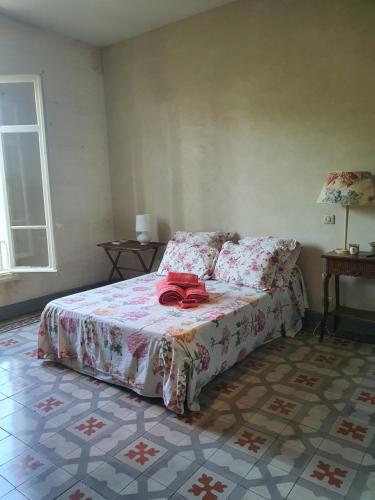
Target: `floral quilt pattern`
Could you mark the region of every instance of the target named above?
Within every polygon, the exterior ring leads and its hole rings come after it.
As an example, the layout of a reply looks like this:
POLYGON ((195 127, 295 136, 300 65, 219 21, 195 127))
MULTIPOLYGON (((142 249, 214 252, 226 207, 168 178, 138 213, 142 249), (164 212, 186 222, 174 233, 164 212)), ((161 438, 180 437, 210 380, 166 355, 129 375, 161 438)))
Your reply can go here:
POLYGON ((261 292, 252 288, 213 280, 206 282, 211 303, 203 304, 198 308, 183 310, 172 307, 160 306, 155 292, 156 282, 161 278, 155 274, 146 275, 52 301, 46 307, 42 315, 38 338, 38 358, 57 361, 71 368, 107 382, 127 387, 144 396, 162 398, 169 409, 177 413, 183 413, 186 405, 192 411, 199 411, 199 395, 203 387, 215 377, 242 359, 257 347, 282 335, 293 335, 301 329, 305 305, 304 289, 300 273, 295 269, 289 286, 273 291, 261 292))

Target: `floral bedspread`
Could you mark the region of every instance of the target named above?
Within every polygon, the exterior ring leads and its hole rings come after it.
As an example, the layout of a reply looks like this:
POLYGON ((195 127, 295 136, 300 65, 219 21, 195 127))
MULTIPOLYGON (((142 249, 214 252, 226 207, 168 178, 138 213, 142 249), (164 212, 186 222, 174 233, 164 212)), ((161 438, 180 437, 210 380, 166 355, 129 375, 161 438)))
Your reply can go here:
POLYGON ((38 358, 57 361, 73 369, 105 381, 127 387, 144 396, 161 397, 168 408, 177 413, 184 413, 185 402, 189 410, 199 411, 198 397, 203 387, 216 376, 242 359, 258 346, 283 334, 293 335, 300 330, 306 302, 301 275, 297 269, 293 273, 289 287, 267 292, 213 280, 205 282, 210 296, 210 303, 201 305, 196 309, 183 310, 159 305, 155 290, 155 283, 162 278, 154 274, 146 275, 52 301, 46 307, 42 315, 38 339, 38 358))

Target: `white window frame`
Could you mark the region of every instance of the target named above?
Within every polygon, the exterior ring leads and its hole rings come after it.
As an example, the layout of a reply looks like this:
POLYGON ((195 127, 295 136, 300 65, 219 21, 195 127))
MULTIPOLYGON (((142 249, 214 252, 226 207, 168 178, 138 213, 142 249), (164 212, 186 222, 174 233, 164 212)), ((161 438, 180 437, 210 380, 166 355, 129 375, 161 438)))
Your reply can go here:
POLYGON ((33 125, 0 125, 0 188, 2 191, 5 208, 5 217, 8 239, 8 248, 9 268, 0 271, 0 275, 6 273, 57 272, 54 240, 50 190, 46 142, 41 79, 40 75, 0 75, 0 83, 33 83, 36 109, 37 124, 33 125), (45 225, 15 226, 11 226, 6 184, 5 171, 2 142, 2 135, 8 133, 27 133, 34 132, 38 134, 41 171, 45 220, 45 225), (16 266, 15 261, 13 238, 12 231, 21 229, 42 229, 46 230, 48 254, 48 266, 44 267, 30 266, 16 266))

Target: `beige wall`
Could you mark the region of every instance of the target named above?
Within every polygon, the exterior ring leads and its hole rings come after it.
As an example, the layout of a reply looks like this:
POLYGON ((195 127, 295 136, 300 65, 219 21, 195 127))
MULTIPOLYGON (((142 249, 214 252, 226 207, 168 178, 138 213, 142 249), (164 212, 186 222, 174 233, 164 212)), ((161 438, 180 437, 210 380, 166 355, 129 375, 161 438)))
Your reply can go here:
POLYGON ((58 269, 58 273, 20 275, 19 280, 11 283, 0 283, 0 306, 14 303, 48 294, 102 281, 108 274, 108 264, 103 252, 94 245, 98 242, 112 238, 113 226, 106 135, 106 125, 102 71, 99 51, 65 38, 32 28, 24 24, 11 21, 0 15, 0 72, 4 74, 42 74, 52 204, 58 269))
MULTIPOLYGON (((158 220, 153 236, 167 239, 175 229, 205 230, 236 230, 242 235, 276 235, 297 237, 304 246, 301 262, 312 308, 321 309, 321 252, 342 245, 343 211, 339 206, 315 204, 327 171, 337 169, 375 170, 375 86, 375 3, 367 0, 240 0, 228 5, 118 44, 104 51, 103 58, 109 129, 109 148, 116 237, 133 237, 135 213, 150 212, 158 220), (329 226, 322 224, 323 214, 336 214, 337 225, 329 226)), ((368 248, 367 242, 375 239, 375 207, 352 210, 349 239, 368 248)), ((369 283, 348 283, 344 296, 350 303, 374 308, 375 284, 369 283)))

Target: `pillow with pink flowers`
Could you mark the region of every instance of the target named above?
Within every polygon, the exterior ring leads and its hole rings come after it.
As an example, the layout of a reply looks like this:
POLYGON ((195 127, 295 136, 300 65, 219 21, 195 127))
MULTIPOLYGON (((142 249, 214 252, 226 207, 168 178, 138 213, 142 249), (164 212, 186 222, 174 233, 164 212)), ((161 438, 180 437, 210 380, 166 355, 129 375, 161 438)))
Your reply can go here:
POLYGON ((211 278, 219 253, 217 249, 209 246, 197 243, 189 243, 174 241, 169 241, 157 273, 159 275, 165 275, 169 272, 183 272, 196 274, 201 279, 207 280, 211 278))
POLYGON ((214 232, 197 232, 181 231, 177 231, 174 236, 174 240, 179 242, 192 243, 198 243, 212 247, 217 248, 219 252, 224 242, 229 241, 233 239, 233 233, 220 231, 214 232))
POLYGON ((275 278, 278 261, 272 252, 260 247, 235 244, 230 242, 225 242, 220 253, 214 272, 214 278, 221 281, 230 282, 260 289, 269 289, 275 286, 275 278))
POLYGON ((301 251, 301 245, 294 239, 280 238, 269 236, 265 237, 247 237, 239 240, 239 244, 249 248, 261 248, 265 251, 273 253, 278 262, 278 263, 275 275, 275 286, 280 287, 289 285, 289 283, 292 271, 295 266, 301 251))

